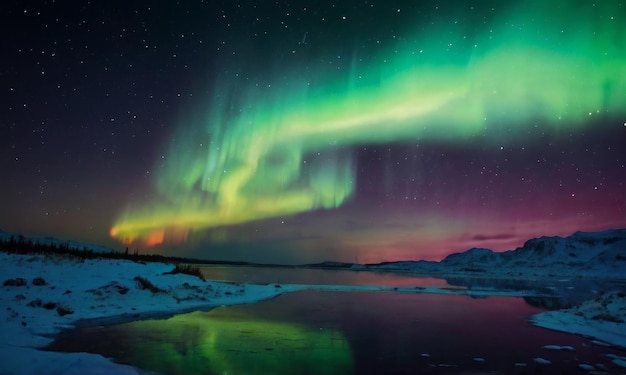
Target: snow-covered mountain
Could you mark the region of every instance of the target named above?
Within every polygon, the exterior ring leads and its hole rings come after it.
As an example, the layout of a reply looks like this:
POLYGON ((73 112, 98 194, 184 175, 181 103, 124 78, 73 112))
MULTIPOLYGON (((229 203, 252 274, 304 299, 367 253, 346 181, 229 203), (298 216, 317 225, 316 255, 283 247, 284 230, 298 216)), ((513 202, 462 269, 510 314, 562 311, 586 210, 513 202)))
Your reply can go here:
POLYGON ((461 253, 451 254, 440 262, 415 261, 393 262, 368 265, 353 265, 353 269, 366 269, 432 273, 472 273, 490 275, 529 276, 605 277, 626 278, 626 228, 596 232, 577 232, 567 237, 542 237, 529 240, 521 247, 514 250, 499 252, 481 248, 474 248, 461 253))

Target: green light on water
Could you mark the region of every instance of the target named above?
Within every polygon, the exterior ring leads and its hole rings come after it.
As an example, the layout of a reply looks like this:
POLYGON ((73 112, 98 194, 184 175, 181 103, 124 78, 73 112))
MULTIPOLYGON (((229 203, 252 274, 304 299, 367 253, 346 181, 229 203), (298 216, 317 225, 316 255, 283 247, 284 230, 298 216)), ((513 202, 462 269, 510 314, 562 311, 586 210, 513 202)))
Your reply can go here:
POLYGON ((232 308, 219 308, 208 313, 200 312, 178 315, 166 320, 152 320, 135 322, 123 325, 120 329, 131 337, 132 349, 127 351, 127 355, 119 360, 145 369, 164 373, 177 374, 292 374, 306 369, 307 373, 332 374, 348 374, 353 372, 353 363, 350 349, 346 340, 341 333, 335 330, 323 330, 311 328, 301 325, 259 320, 238 313, 232 308))

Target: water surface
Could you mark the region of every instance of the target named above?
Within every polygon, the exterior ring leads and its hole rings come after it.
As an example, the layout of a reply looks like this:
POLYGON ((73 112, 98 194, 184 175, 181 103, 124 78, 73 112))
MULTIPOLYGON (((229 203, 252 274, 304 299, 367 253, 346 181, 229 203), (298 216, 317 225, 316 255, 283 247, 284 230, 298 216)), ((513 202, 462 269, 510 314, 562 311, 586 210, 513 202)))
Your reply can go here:
POLYGON ((119 362, 166 374, 426 374, 480 372, 523 374, 578 373, 580 363, 603 364, 612 371, 617 370, 605 355, 616 350, 592 345, 588 339, 535 327, 526 321, 527 316, 543 310, 527 303, 522 297, 494 297, 475 299, 466 296, 427 294, 405 294, 389 292, 333 292, 306 291, 287 294, 260 303, 217 308, 211 311, 177 315, 169 319, 140 321, 113 326, 84 328, 64 333, 50 349, 54 350, 95 352, 119 362), (576 351, 552 351, 541 347, 552 344, 572 346, 576 351), (537 364, 533 358, 542 358, 552 361, 549 365, 537 364))
POLYGON ((445 286, 449 284, 444 279, 431 277, 419 277, 415 275, 389 272, 360 271, 310 268, 273 267, 232 266, 199 266, 206 279, 233 282, 245 282, 257 284, 302 284, 325 285, 372 285, 396 287, 417 286, 445 286))

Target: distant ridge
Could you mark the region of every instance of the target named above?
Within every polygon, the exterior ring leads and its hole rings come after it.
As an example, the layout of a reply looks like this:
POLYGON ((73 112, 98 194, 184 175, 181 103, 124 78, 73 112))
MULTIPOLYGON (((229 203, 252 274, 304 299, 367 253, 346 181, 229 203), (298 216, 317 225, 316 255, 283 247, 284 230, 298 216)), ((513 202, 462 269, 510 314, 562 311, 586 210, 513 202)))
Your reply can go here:
MULTIPOLYGON (((483 248, 473 248, 466 251, 452 254, 440 261, 407 261, 385 262, 373 264, 360 264, 330 261, 311 264, 293 265, 256 263, 241 261, 221 261, 176 257, 158 256, 160 261, 189 263, 211 265, 295 268, 316 268, 361 271, 381 271, 404 272, 445 276, 462 275, 509 277, 551 277, 555 276, 572 277, 588 277, 626 279, 626 228, 593 232, 577 232, 567 237, 545 236, 527 240, 524 245, 513 250, 498 252, 483 248)), ((16 240, 23 240, 46 245, 66 246, 71 249, 82 250, 105 253, 118 252, 108 247, 70 240, 63 240, 52 237, 30 237, 10 233, 0 230, 0 240, 8 241, 12 236, 16 240)))
POLYGON ((427 261, 404 261, 362 265, 356 264, 350 268, 354 270, 378 270, 423 273, 451 274, 468 273, 507 276, 533 276, 606 277, 626 279, 626 228, 608 230, 597 232, 577 232, 568 237, 548 236, 530 239, 523 246, 513 250, 498 252, 482 248, 473 248, 463 252, 451 254, 439 262, 427 261))

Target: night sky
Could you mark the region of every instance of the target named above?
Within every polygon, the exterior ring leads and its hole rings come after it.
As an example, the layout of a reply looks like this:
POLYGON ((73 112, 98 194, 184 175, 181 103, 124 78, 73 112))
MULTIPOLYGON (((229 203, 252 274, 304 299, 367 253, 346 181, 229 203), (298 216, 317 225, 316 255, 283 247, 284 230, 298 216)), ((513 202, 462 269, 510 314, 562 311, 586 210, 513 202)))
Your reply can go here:
POLYGON ((11 1, 3 3, 4 54, 0 68, 0 228, 10 232, 75 239, 149 253, 259 262, 301 263, 327 260, 369 262, 417 259, 439 260, 447 254, 472 248, 513 249, 531 237, 626 227, 626 2, 619 0, 585 1, 377 1, 184 1, 176 2, 112 1, 101 2, 11 1))

